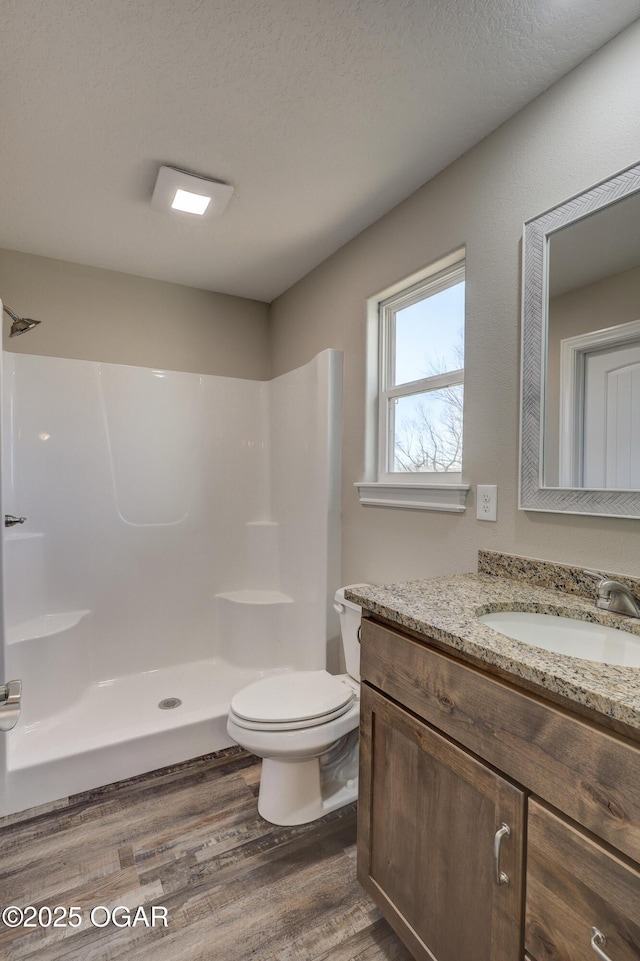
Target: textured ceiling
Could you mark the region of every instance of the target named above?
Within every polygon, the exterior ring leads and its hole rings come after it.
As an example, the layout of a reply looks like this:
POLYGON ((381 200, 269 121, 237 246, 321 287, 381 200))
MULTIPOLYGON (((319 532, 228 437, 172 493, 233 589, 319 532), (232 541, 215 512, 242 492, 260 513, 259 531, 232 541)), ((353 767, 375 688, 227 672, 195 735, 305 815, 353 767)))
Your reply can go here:
POLYGON ((2 5, 0 246, 269 301, 435 174, 639 16, 636 0, 361 0, 4 0, 2 5), (236 191, 220 221, 188 222, 152 210, 149 202, 159 164, 166 163, 230 182, 236 191))

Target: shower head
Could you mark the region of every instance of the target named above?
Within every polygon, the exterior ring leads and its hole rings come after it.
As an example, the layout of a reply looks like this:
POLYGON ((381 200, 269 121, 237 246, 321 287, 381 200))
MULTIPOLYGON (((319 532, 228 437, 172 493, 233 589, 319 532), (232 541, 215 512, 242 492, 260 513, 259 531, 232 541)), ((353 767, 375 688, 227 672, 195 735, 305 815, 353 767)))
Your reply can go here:
POLYGON ((34 319, 24 318, 19 318, 12 323, 9 336, 12 337, 20 335, 31 330, 42 322, 34 319))
POLYGON ((32 329, 42 322, 32 319, 19 317, 9 308, 5 305, 3 305, 3 310, 10 316, 12 323, 9 336, 12 337, 22 334, 32 329))

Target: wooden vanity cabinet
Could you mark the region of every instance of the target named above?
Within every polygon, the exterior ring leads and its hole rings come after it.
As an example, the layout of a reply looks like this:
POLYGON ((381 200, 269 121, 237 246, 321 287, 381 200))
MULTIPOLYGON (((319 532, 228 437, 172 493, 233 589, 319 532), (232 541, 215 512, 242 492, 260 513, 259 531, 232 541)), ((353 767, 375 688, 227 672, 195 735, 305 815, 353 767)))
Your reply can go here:
POLYGON ((362 625, 361 673, 362 677, 358 862, 358 878, 417 961, 616 961, 640 961, 640 748, 631 742, 429 646, 368 618, 362 625), (498 846, 497 834, 505 823, 510 829, 498 846), (591 943, 593 928, 605 937, 591 943), (508 883, 497 883, 501 872, 508 876, 508 883))
POLYGON ((520 928, 525 797, 523 792, 465 751, 386 698, 366 686, 362 689, 362 784, 358 857, 362 880, 417 960, 435 958, 439 961, 490 961, 500 958, 517 960, 520 956, 520 928), (499 885, 493 880, 497 862, 493 852, 495 835, 503 822, 509 825, 510 837, 501 836, 499 869, 510 882, 499 885))

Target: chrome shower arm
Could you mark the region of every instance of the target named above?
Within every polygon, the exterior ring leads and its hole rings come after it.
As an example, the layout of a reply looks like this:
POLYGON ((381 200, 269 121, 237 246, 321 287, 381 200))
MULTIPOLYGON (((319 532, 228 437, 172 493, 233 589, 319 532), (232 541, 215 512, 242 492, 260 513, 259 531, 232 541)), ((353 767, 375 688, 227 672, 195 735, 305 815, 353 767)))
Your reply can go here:
POLYGON ((9 316, 12 320, 13 322, 17 322, 20 318, 7 306, 3 304, 3 309, 9 316))

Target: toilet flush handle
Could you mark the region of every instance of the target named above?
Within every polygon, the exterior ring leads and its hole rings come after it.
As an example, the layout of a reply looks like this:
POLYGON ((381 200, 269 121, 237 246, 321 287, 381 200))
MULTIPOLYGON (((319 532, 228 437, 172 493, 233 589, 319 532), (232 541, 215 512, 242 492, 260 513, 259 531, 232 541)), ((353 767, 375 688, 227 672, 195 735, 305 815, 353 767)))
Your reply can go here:
MULTIPOLYGON (((334 610, 340 615, 346 612, 346 608, 344 604, 338 602, 333 604, 334 610)), ((358 642, 361 642, 361 627, 359 626, 357 630, 357 636, 358 642)))

